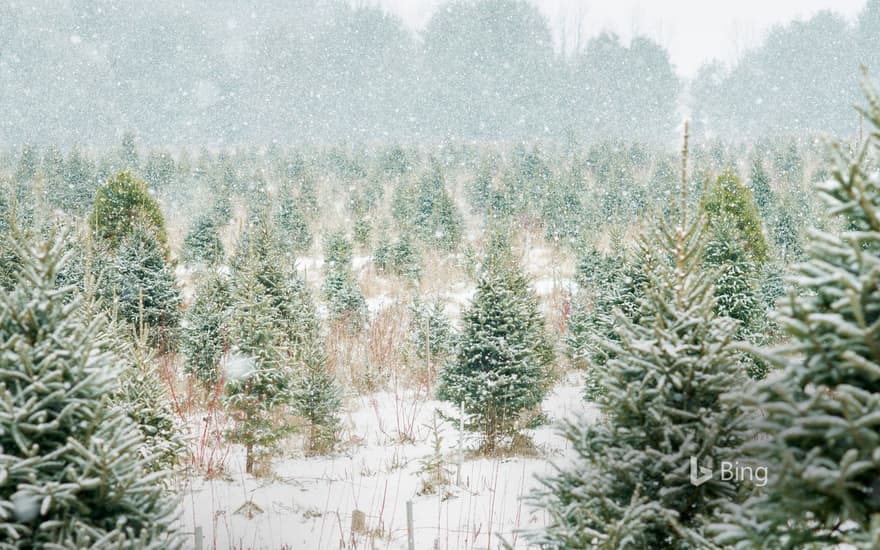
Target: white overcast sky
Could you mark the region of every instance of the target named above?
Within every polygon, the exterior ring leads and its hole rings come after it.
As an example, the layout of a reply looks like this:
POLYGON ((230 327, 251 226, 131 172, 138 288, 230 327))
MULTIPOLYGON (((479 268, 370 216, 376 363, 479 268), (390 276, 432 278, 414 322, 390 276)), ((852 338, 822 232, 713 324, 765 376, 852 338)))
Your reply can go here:
MULTIPOLYGON (((604 30, 614 30, 626 40, 635 33, 649 35, 666 48, 681 75, 692 76, 703 62, 714 59, 732 63, 745 49, 758 44, 768 29, 776 24, 798 19, 806 19, 822 9, 830 9, 853 21, 864 7, 866 0, 529 0, 544 14, 557 40, 562 37, 564 27, 567 42, 572 43, 578 19, 582 20, 581 35, 588 38, 604 30)), ((448 0, 373 0, 401 18, 414 29, 422 28, 433 12, 448 0)))

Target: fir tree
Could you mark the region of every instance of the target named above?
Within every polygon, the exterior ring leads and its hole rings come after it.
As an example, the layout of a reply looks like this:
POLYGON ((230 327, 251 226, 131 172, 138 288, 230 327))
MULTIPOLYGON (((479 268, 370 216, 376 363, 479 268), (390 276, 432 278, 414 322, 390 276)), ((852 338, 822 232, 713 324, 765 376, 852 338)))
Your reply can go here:
POLYGON ((210 265, 223 260, 224 252, 223 245, 220 239, 219 230, 214 216, 208 215, 202 215, 195 220, 184 240, 183 247, 183 257, 186 262, 203 262, 210 265))
POLYGON ((301 353, 302 373, 294 383, 291 398, 293 410, 308 422, 308 429, 305 451, 307 456, 322 454, 331 451, 336 442, 339 423, 338 414, 342 404, 341 397, 341 389, 329 369, 329 362, 319 343, 312 341, 301 353))
POLYGON ((109 281, 104 290, 107 303, 116 306, 120 317, 134 326, 138 326, 142 323, 149 327, 156 329, 155 337, 167 342, 171 330, 177 327, 180 315, 179 308, 182 298, 171 266, 166 260, 165 251, 152 230, 140 226, 132 229, 119 246, 108 274, 109 281))
POLYGON ((302 253, 307 251, 313 245, 313 240, 304 211, 300 206, 298 201, 292 198, 287 198, 281 203, 277 217, 278 224, 285 236, 289 241, 294 251, 302 253))
POLYGON ((235 427, 229 435, 231 440, 244 445, 246 450, 246 472, 252 474, 258 448, 270 449, 279 438, 284 435, 287 427, 276 422, 277 414, 291 401, 291 390, 294 379, 291 369, 283 363, 282 334, 277 325, 277 320, 260 287, 252 275, 245 275, 244 279, 238 281, 233 299, 229 324, 230 351, 224 358, 222 365, 224 371, 226 404, 236 420, 235 427))
POLYGON ((543 319, 538 311, 536 299, 514 258, 502 248, 491 252, 479 281, 473 302, 463 316, 463 326, 457 357, 441 371, 437 397, 463 407, 468 428, 480 432, 484 452, 494 452, 504 438, 517 435, 524 424, 528 413, 536 411, 548 389, 550 378, 548 368, 552 360, 552 350, 545 336, 543 319))
POLYGON ((177 503, 166 494, 166 472, 148 473, 154 458, 140 455, 143 448, 141 433, 127 415, 117 413, 111 402, 121 361, 109 350, 104 338, 104 321, 100 315, 87 320, 80 297, 72 296, 70 288, 58 288, 54 280, 63 262, 59 238, 54 246, 42 244, 30 250, 18 250, 25 263, 14 290, 0 293, 0 455, 4 481, 0 486, 0 545, 4 548, 116 548, 147 549, 180 548, 181 540, 172 532, 177 503))
POLYGON ((226 277, 218 272, 212 272, 206 276, 196 289, 194 301, 186 313, 181 326, 181 348, 186 358, 185 371, 209 386, 218 383, 221 377, 219 365, 228 348, 228 329, 227 324, 231 308, 230 284, 226 277))
POLYGON ((880 174, 866 168, 866 159, 880 152, 880 97, 866 85, 869 108, 863 114, 876 129, 851 158, 839 143, 833 147, 832 179, 817 186, 830 214, 843 218, 848 229, 838 234, 811 230, 806 261, 796 266, 792 281, 801 291, 781 301, 777 321, 788 337, 788 343, 767 353, 768 359, 785 367, 783 375, 762 383, 738 397, 755 415, 755 427, 763 436, 744 448, 770 472, 769 485, 741 506, 732 508, 728 521, 719 527, 719 543, 735 548, 777 548, 832 547, 851 539, 864 548, 873 548, 870 533, 880 511, 880 432, 877 427, 880 416, 880 352, 877 347, 877 315, 880 303, 880 174))
POLYGON ((137 227, 145 227, 152 231, 163 247, 167 247, 167 239, 164 219, 157 201, 149 192, 144 181, 134 178, 129 172, 121 172, 109 180, 99 188, 89 220, 89 226, 97 236, 115 248, 137 227))
POLYGON ((733 458, 747 432, 736 407, 723 403, 722 396, 745 381, 732 345, 736 323, 715 314, 712 284, 713 274, 702 270, 700 254, 705 244, 705 220, 681 221, 675 228, 661 221, 639 238, 640 255, 661 254, 660 261, 644 274, 649 280, 644 296, 638 300, 639 314, 637 322, 617 310, 618 340, 605 343, 613 357, 597 375, 603 391, 599 402, 603 418, 594 424, 583 421, 566 421, 564 433, 578 455, 573 464, 542 480, 546 489, 535 501, 550 514, 549 526, 533 537, 542 548, 707 548, 704 525, 721 501, 737 498, 735 483, 721 479, 718 473, 700 485, 688 479, 692 456, 700 465, 733 458))

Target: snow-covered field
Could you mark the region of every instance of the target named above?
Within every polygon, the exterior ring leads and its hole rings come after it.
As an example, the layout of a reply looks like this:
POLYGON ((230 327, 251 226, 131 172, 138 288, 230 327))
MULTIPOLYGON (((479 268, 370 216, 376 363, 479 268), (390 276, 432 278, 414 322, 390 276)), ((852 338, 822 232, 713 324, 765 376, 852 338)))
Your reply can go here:
POLYGON ((565 462, 568 442, 557 433, 556 422, 582 414, 594 419, 597 410, 582 399, 582 377, 574 374, 559 382, 543 404, 550 423, 530 432, 538 451, 537 456, 477 457, 471 452, 476 443, 465 433, 462 453, 459 427, 441 419, 436 410, 450 412, 448 405, 413 393, 382 392, 353 398, 348 404, 349 413, 345 418, 347 448, 329 457, 304 458, 298 439, 290 438, 272 460, 271 472, 257 477, 244 474, 244 448, 232 446, 222 477, 210 479, 192 475, 184 492, 182 519, 185 531, 192 534, 198 526, 204 534, 203 548, 241 548, 264 549, 291 548, 407 548, 407 501, 412 501, 415 547, 447 549, 498 548, 503 541, 518 549, 528 547, 521 532, 544 523, 543 512, 534 511, 523 499, 539 487, 535 475, 552 472, 552 462, 565 462), (435 419, 450 485, 434 494, 420 494, 424 478, 423 460, 434 455, 435 419), (365 513, 365 526, 352 532, 352 515, 355 510, 365 513))

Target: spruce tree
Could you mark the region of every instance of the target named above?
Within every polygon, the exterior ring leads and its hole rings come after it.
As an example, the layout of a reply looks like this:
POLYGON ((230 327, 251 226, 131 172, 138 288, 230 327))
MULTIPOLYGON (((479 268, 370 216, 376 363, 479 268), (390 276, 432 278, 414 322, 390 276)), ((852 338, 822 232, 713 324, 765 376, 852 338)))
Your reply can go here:
POLYGON ((870 535, 880 510, 880 431, 877 426, 880 415, 880 352, 877 345, 878 314, 880 303, 880 174, 867 167, 868 159, 880 153, 880 97, 866 85, 869 107, 863 115, 876 129, 851 157, 839 143, 832 147, 831 179, 816 186, 830 214, 842 219, 845 230, 836 234, 812 229, 806 250, 807 260, 796 266, 791 281, 800 291, 781 301, 777 321, 788 337, 787 344, 766 353, 768 359, 784 367, 782 375, 763 382, 737 397, 753 412, 755 427, 762 436, 744 448, 770 472, 769 485, 741 506, 732 508, 727 521, 719 526, 719 543, 735 548, 828 548, 849 540, 864 548, 873 548, 870 535))
POLYGON ((283 336, 277 325, 277 318, 267 301, 264 291, 256 282, 252 274, 247 274, 237 281, 230 314, 229 329, 230 350, 223 360, 226 399, 225 403, 235 419, 235 425, 229 435, 231 440, 246 447, 246 473, 252 473, 258 449, 269 450, 286 431, 286 426, 276 422, 277 416, 290 401, 292 384, 294 379, 290 366, 284 363, 283 336))
POLYGON ((175 405, 169 395, 156 360, 155 352, 148 344, 148 331, 144 328, 132 338, 125 334, 128 328, 118 327, 110 332, 108 338, 115 342, 117 353, 126 360, 119 378, 119 387, 114 397, 115 405, 121 413, 127 415, 135 423, 143 438, 144 442, 142 454, 151 460, 149 466, 152 471, 173 468, 186 447, 181 432, 180 417, 175 414, 175 405))
POLYGON ((747 433, 737 408, 722 401, 722 396, 744 384, 744 375, 732 346, 736 327, 734 320, 716 315, 712 284, 714 274, 702 269, 701 255, 706 239, 704 218, 683 219, 676 225, 659 221, 639 238, 640 256, 659 255, 658 262, 644 273, 648 281, 643 296, 636 301, 640 312, 636 321, 617 309, 617 339, 605 341, 612 359, 596 374, 603 391, 599 402, 602 418, 595 422, 565 420, 564 433, 576 452, 575 460, 542 481, 546 488, 535 500, 551 517, 548 526, 533 537, 542 548, 709 548, 703 529, 720 502, 737 497, 736 483, 721 479, 718 471, 704 483, 694 484, 689 477, 692 458, 702 466, 732 459, 747 433))
POLYGON ((351 328, 357 328, 361 326, 366 316, 366 303, 360 290, 351 266, 352 258, 352 245, 341 232, 329 235, 325 242, 325 254, 326 274, 323 291, 332 318, 351 328))
POLYGON ((756 205, 761 216, 765 221, 769 218, 773 206, 776 201, 775 193, 770 186, 770 180, 769 176, 764 169, 760 157, 756 156, 753 160, 749 177, 749 186, 756 205))
POLYGON ((304 210, 296 199, 288 198, 281 203, 277 217, 278 224, 294 251, 301 253, 308 251, 311 247, 313 243, 313 239, 304 210))
POLYGON ((647 281, 644 264, 653 265, 654 256, 640 257, 641 263, 636 263, 626 258, 621 251, 608 255, 590 247, 583 255, 578 267, 578 282, 580 287, 568 325, 567 351, 574 365, 585 370, 585 398, 593 400, 601 393, 596 370, 601 370, 612 356, 604 341, 617 338, 615 309, 624 315, 634 321, 639 315, 638 301, 643 295, 647 281))
POLYGON ((746 253, 749 261, 760 267, 768 260, 768 247, 763 231, 762 223, 751 192, 747 186, 743 185, 733 168, 728 168, 721 173, 703 198, 702 205, 708 215, 709 224, 713 232, 720 226, 728 225, 735 229, 731 234, 737 241, 746 253))
POLYGON ((157 201, 149 192, 145 183, 134 177, 128 172, 121 172, 111 178, 98 189, 93 210, 89 218, 89 226, 97 236, 106 242, 114 249, 137 227, 145 227, 153 232, 167 253, 167 238, 164 218, 157 201))
POLYGON ((329 361, 319 342, 313 341, 300 352, 301 374, 293 384, 291 399, 293 411, 308 422, 308 431, 306 439, 305 452, 307 456, 322 454, 331 451, 336 442, 340 423, 338 415, 342 405, 341 388, 329 368, 329 361))
POLYGON ((135 226, 123 240, 113 258, 104 292, 107 303, 118 308, 118 316, 136 327, 142 324, 155 329, 153 337, 167 343, 169 337, 178 324, 180 315, 179 307, 182 299, 172 268, 166 258, 164 249, 153 231, 143 226, 135 226))
POLYGON ((223 260, 224 250, 219 233, 219 228, 213 215, 202 215, 197 218, 184 239, 183 248, 183 259, 188 262, 202 262, 208 265, 214 264, 223 260))
POLYGON ((166 492, 167 473, 160 471, 149 473, 154 457, 141 454, 144 449, 141 433, 128 416, 117 412, 112 402, 122 362, 111 350, 105 338, 103 316, 86 317, 82 301, 69 287, 59 288, 54 281, 64 262, 59 238, 53 246, 43 242, 29 250, 18 248, 25 263, 13 290, 0 292, 0 460, 3 481, 0 486, 0 548, 113 548, 148 549, 180 548, 182 542, 173 532, 177 504, 166 492))
POLYGON ((193 302, 187 311, 181 324, 181 347, 186 359, 184 371, 207 385, 214 385, 220 381, 221 375, 219 365, 228 348, 228 321, 231 307, 230 284, 227 277, 220 272, 210 272, 200 283, 196 289, 193 302))
POLYGON ((507 246, 490 251, 472 303, 463 316, 463 326, 457 357, 441 371, 438 398, 463 407, 467 427, 481 434, 483 451, 493 453, 505 438, 517 435, 528 419, 527 415, 538 408, 547 392, 550 380, 549 367, 553 358, 552 349, 545 335, 544 321, 538 310, 536 298, 529 288, 528 281, 507 246))

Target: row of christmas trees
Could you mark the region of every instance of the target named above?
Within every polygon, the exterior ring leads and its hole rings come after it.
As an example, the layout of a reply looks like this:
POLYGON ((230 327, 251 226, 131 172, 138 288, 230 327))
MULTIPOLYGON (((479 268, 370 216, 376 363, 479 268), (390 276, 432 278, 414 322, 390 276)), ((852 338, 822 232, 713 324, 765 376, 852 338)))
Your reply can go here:
POLYGON ((861 549, 880 546, 880 283, 880 173, 876 170, 880 144, 880 98, 867 86, 868 108, 863 112, 875 129, 853 154, 834 145, 829 181, 818 187, 829 211, 843 222, 842 232, 811 231, 806 260, 794 267, 789 295, 779 301, 774 318, 785 336, 783 345, 773 348, 738 343, 740 323, 717 307, 716 284, 724 274, 705 260, 711 253, 711 214, 688 215, 684 200, 672 222, 658 220, 641 235, 638 246, 640 289, 629 309, 615 308, 614 336, 599 345, 607 361, 591 372, 602 417, 599 422, 569 421, 564 431, 577 453, 576 461, 544 480, 545 491, 534 502, 549 513, 550 524, 533 538, 543 548, 826 548, 845 543, 861 549), (763 381, 750 381, 744 352, 778 368, 763 381))

